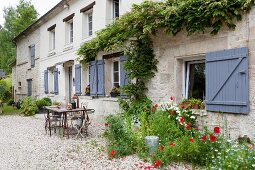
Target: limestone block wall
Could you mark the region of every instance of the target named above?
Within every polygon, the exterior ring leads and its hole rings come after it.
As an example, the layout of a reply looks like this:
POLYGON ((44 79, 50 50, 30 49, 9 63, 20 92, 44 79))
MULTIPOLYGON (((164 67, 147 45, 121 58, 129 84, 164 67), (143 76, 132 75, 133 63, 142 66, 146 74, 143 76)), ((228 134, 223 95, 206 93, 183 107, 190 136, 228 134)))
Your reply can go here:
POLYGON ((40 60, 40 30, 36 30, 27 36, 16 42, 17 48, 16 61, 16 65, 13 70, 13 81, 12 83, 14 87, 14 97, 15 101, 17 101, 27 96, 28 89, 27 85, 27 81, 28 79, 32 79, 32 96, 33 98, 37 98, 39 94, 39 77, 38 79, 40 60), (31 68, 31 58, 29 48, 30 45, 35 45, 35 66, 31 68))
POLYGON ((207 113, 207 116, 203 116, 203 121, 210 127, 217 125, 223 126, 225 124, 224 128, 228 129, 228 133, 230 137, 234 138, 240 135, 248 135, 251 139, 255 134, 255 60, 255 15, 255 8, 253 8, 247 16, 243 16, 243 20, 237 23, 236 29, 232 31, 227 28, 223 28, 218 34, 214 36, 210 35, 210 29, 206 30, 206 34, 198 33, 191 36, 187 36, 187 32, 183 31, 174 36, 169 36, 159 30, 156 35, 152 37, 154 44, 154 51, 156 56, 159 61, 158 66, 158 71, 155 76, 148 84, 148 95, 155 103, 160 102, 168 101, 170 96, 174 96, 177 103, 183 99, 184 85, 185 80, 184 75, 184 63, 189 60, 204 59, 207 52, 219 51, 220 50, 237 48, 242 47, 248 47, 249 51, 249 87, 250 113, 247 115, 223 113, 225 114, 215 113, 207 113))

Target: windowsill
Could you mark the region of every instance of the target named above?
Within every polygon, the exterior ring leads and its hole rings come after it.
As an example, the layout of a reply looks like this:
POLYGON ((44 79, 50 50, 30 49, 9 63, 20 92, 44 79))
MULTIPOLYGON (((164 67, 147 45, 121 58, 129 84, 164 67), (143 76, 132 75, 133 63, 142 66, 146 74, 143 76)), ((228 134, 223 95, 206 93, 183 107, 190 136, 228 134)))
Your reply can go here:
POLYGON ((19 66, 29 63, 27 61, 19 63, 15 66, 19 66))
POLYGON ((191 109, 193 113, 197 116, 204 117, 204 116, 208 116, 208 114, 206 110, 204 109, 191 109))
POLYGON ((82 41, 81 45, 82 45, 87 42, 91 41, 94 37, 94 34, 90 35, 92 36, 87 36, 82 39, 82 41))
POLYGON ((73 43, 65 45, 64 50, 63 48, 63 52, 68 51, 72 49, 73 49, 73 43))
POLYGON ((21 86, 18 86, 18 88, 21 88, 21 86))
POLYGON ((103 97, 97 97, 89 96, 81 95, 79 96, 78 96, 81 101, 83 99, 87 100, 85 99, 90 100, 98 100, 107 101, 118 102, 118 98, 116 97, 105 97, 107 96, 103 97))

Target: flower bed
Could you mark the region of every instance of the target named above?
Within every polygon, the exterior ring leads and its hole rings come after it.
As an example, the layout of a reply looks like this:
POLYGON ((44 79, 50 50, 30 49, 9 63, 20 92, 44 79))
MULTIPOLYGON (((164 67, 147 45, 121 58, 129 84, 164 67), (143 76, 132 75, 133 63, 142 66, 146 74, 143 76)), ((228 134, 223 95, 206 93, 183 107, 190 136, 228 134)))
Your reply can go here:
POLYGON ((211 133, 207 128, 199 129, 196 125, 196 116, 191 110, 183 108, 173 102, 172 96, 169 103, 158 104, 152 105, 152 103, 149 99, 145 99, 141 102, 130 104, 126 103, 125 108, 125 112, 119 115, 111 116, 107 118, 107 128, 105 134, 109 144, 108 151, 110 159, 135 153, 137 154, 146 161, 152 161, 151 166, 155 168, 171 164, 175 162, 185 162, 190 163, 194 166, 205 167, 209 169, 253 169, 255 166, 255 154, 254 150, 249 149, 246 144, 239 144, 232 141, 227 141, 221 137, 220 127, 215 127, 211 133), (146 149, 144 138, 151 135, 159 137, 159 147, 153 154, 149 154, 147 147, 146 149))

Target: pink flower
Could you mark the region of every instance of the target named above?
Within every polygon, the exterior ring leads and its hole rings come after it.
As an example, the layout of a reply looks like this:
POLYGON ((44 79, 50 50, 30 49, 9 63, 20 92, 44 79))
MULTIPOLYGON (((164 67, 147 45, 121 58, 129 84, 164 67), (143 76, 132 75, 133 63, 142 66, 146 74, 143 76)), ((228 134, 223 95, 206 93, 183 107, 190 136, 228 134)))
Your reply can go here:
POLYGON ((214 127, 214 132, 215 134, 219 134, 220 132, 220 128, 218 127, 214 127))
POLYGON ((172 97, 171 95, 169 99, 171 100, 169 101, 171 101, 175 100, 174 99, 173 95, 172 97))
POLYGON ((158 104, 154 104, 156 105, 153 107, 158 108, 158 104))
POLYGON ((184 122, 184 118, 185 117, 181 116, 179 122, 182 123, 184 122))
POLYGON ((217 138, 215 137, 217 136, 211 135, 210 136, 210 142, 215 142, 217 138))

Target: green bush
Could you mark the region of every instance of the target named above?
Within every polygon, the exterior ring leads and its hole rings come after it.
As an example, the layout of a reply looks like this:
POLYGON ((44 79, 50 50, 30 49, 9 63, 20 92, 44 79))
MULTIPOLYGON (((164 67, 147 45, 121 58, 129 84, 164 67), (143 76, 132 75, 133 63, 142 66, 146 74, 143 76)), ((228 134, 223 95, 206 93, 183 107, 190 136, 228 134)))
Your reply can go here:
POLYGON ((35 114, 37 111, 38 113, 38 109, 36 104, 31 97, 26 97, 22 100, 21 104, 21 108, 20 109, 21 113, 22 113, 26 116, 31 116, 35 114))
POLYGON ((11 106, 11 105, 15 103, 14 100, 15 99, 9 99, 7 103, 7 105, 11 106))
POLYGON ((9 99, 11 95, 11 93, 10 93, 5 85, 6 84, 0 83, 0 100, 5 101, 9 99))
POLYGON ((129 155, 135 152, 135 146, 137 146, 136 141, 136 139, 134 135, 128 127, 126 126, 127 124, 124 119, 121 115, 111 115, 105 120, 107 120, 108 126, 104 134, 107 139, 109 143, 108 149, 108 153, 112 150, 116 151, 115 152, 114 156, 111 157, 117 157, 129 155))
POLYGON ((36 106, 37 104, 38 108, 42 108, 44 106, 49 106, 53 103, 52 102, 50 98, 44 98, 40 99, 36 101, 36 106))

